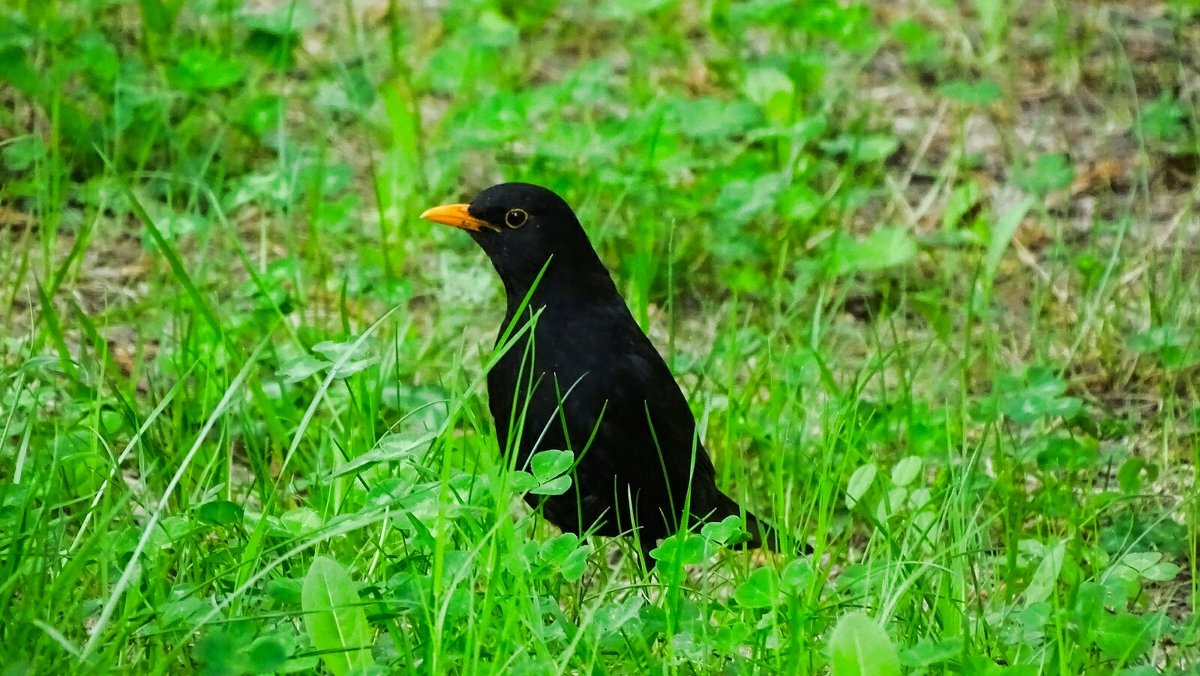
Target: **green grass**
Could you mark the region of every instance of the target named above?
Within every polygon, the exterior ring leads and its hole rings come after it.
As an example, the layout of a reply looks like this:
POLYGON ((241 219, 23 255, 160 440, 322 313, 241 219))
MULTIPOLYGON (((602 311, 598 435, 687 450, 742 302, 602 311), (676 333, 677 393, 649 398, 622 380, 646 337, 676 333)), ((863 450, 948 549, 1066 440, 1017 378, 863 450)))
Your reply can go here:
POLYGON ((1200 15, 1188 3, 806 2, 445 3, 244 3, 237 0, 28 2, 0 4, 0 446, 0 664, 4 673, 186 672, 657 673, 924 673, 1192 673, 1200 662, 1197 567, 1200 515, 1200 213, 1196 206, 1200 119, 1192 67, 1200 57, 1200 15), (696 413, 723 488, 815 547, 813 556, 767 556, 719 551, 732 523, 664 542, 658 571, 647 579, 627 543, 559 534, 519 501, 519 490, 557 477, 515 475, 498 455, 482 385, 504 304, 489 263, 464 235, 417 220, 422 208, 464 198, 498 180, 533 180, 571 201, 635 314, 668 358, 696 413))

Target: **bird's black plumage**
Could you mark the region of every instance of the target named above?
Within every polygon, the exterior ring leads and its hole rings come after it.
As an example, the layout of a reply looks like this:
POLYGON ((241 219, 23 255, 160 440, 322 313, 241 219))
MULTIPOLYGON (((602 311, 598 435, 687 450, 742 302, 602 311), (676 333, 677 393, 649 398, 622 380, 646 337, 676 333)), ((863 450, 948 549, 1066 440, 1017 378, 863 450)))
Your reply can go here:
POLYGON ((526 496, 532 505, 541 503, 545 517, 563 530, 613 536, 637 534, 648 568, 655 562, 647 554, 656 541, 679 530, 686 502, 689 523, 719 521, 733 514, 744 515, 750 535, 742 546, 779 548, 775 533, 718 489, 711 460, 695 433, 695 419, 665 362, 637 324, 569 205, 554 192, 529 183, 504 183, 485 190, 470 203, 431 208, 422 217, 468 230, 490 259, 504 285, 508 309, 500 335, 515 320, 518 325, 536 315, 531 329, 523 334, 488 374, 489 401, 501 450, 515 452, 517 467, 524 467, 530 455, 541 450, 572 450, 577 458, 571 491, 557 497, 526 496))

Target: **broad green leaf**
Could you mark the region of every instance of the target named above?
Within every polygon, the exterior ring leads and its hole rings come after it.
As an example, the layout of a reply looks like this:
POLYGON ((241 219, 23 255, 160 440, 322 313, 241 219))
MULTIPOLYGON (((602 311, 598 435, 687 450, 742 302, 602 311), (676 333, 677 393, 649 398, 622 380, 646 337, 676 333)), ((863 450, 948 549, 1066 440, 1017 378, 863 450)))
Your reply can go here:
POLYGON ((588 558, 592 550, 591 546, 584 544, 573 551, 560 563, 560 571, 564 579, 569 582, 574 582, 580 579, 586 571, 588 558))
POLYGON ((0 155, 6 168, 14 172, 22 172, 28 170, 36 163, 46 157, 48 152, 46 143, 38 136, 27 135, 13 138, 6 143, 0 150, 0 155))
POLYGON ((1160 142, 1175 143, 1185 140, 1188 135, 1188 122, 1192 118, 1188 108, 1183 105, 1170 92, 1164 92, 1158 99, 1142 106, 1134 127, 1142 134, 1160 142))
POLYGON ((1136 334, 1129 339, 1128 344, 1131 350, 1139 353, 1155 355, 1164 368, 1171 370, 1179 370, 1200 363, 1200 335, 1190 330, 1182 330, 1169 326, 1154 326, 1136 334))
POLYGON ((882 227, 875 230, 864 240, 860 242, 845 240, 840 243, 835 253, 834 270, 835 274, 849 274, 874 271, 906 265, 915 258, 918 250, 915 238, 906 229, 895 227, 882 227))
POLYGON ((313 350, 332 362, 332 366, 336 369, 332 374, 337 378, 346 378, 357 373, 378 362, 378 356, 359 358, 353 358, 352 353, 356 339, 348 341, 324 341, 313 346, 313 350))
POLYGON ((1059 542, 1047 550, 1033 575, 1024 593, 1026 607, 1047 600, 1055 590, 1065 557, 1065 542, 1059 542))
POLYGON ((183 89, 198 91, 216 90, 228 88, 240 82, 245 77, 246 67, 242 61, 226 57, 201 47, 191 47, 180 52, 176 64, 168 70, 169 77, 175 85, 183 89))
POLYGON ((244 513, 242 507, 234 502, 226 500, 216 500, 202 504, 197 510, 197 515, 200 520, 212 524, 222 526, 230 526, 241 522, 244 513))
POLYGON ((389 434, 379 439, 375 448, 340 465, 330 474, 330 478, 335 478, 352 473, 357 473, 376 464, 406 459, 410 460, 422 450, 427 449, 432 441, 438 437, 437 432, 428 432, 417 436, 398 433, 389 434))
POLYGON ((210 628, 199 637, 196 642, 193 651, 195 658, 204 668, 204 672, 227 673, 235 673, 235 663, 237 659, 239 637, 232 634, 230 630, 223 628, 210 628))
POLYGON ((550 496, 561 495, 567 491, 570 487, 572 482, 570 476, 562 475, 548 481, 542 482, 537 486, 529 490, 530 493, 537 495, 545 495, 550 496))
POLYGON ((570 581, 578 580, 586 570, 587 559, 592 551, 591 546, 581 542, 580 538, 572 533, 563 533, 556 537, 552 538, 541 544, 537 552, 537 559, 542 565, 558 569, 565 580, 570 581))
POLYGON ((180 599, 166 602, 156 608, 156 614, 160 627, 171 627, 186 622, 192 622, 199 619, 212 610, 214 603, 212 599, 193 596, 189 596, 180 599))
POLYGON ((682 531, 663 540, 661 544, 649 552, 653 558, 662 563, 675 563, 686 565, 698 563, 708 557, 712 551, 704 537, 682 531))
POLYGON ((981 106, 996 102, 1001 98, 1002 92, 997 84, 988 80, 983 80, 975 82, 969 82, 961 80, 953 80, 938 87, 938 93, 944 97, 971 105, 981 106))
POLYGON ((336 676, 344 676, 356 670, 371 666, 374 662, 371 650, 373 633, 367 621, 365 610, 349 573, 335 560, 325 557, 315 557, 305 578, 302 593, 302 606, 307 633, 314 648, 322 652, 321 659, 328 670, 336 676))
POLYGON ((853 509, 859 502, 870 488, 874 481, 877 473, 877 468, 872 462, 857 468, 850 478, 846 490, 846 502, 847 508, 853 509))
POLYGON ((1175 579, 1181 571, 1181 567, 1173 562, 1163 561, 1148 568, 1142 572, 1143 577, 1148 580, 1160 582, 1167 582, 1175 579))
POLYGON ((781 570, 780 577, 782 586, 785 590, 795 593, 807 588, 815 574, 808 558, 799 558, 791 561, 781 570))
POLYGON ((574 458, 572 451, 549 450, 536 453, 530 458, 530 469, 534 477, 540 482, 545 482, 567 472, 573 464, 574 458))
POLYGON ((915 456, 908 456, 900 460, 893 468, 891 475, 891 481, 894 486, 901 487, 907 486, 917 479, 920 475, 923 465, 922 458, 915 456))
POLYGON ((480 14, 475 30, 471 31, 472 37, 479 45, 496 48, 506 47, 510 46, 519 40, 520 36, 518 27, 501 14, 493 9, 485 9, 480 14))
POLYGON ((910 18, 896 22, 890 26, 891 32, 903 46, 906 60, 915 65, 930 66, 943 62, 945 58, 942 35, 914 19, 910 18))
POLYGON ((1179 334, 1178 330, 1170 326, 1156 325, 1135 334, 1128 339, 1128 346, 1132 351, 1145 354, 1160 352, 1165 346, 1182 344, 1187 341, 1179 334))
POLYGON ((279 517, 278 522, 284 531, 293 536, 302 536, 310 534, 326 525, 324 521, 316 511, 307 507, 299 507, 290 510, 279 517))
POLYGON ((1144 482, 1143 473, 1149 481, 1153 481, 1157 476, 1157 466, 1139 457, 1131 457, 1122 464, 1117 473, 1118 484, 1122 492, 1129 496, 1141 493, 1144 482))
POLYGON ((640 610, 646 602, 641 596, 633 595, 620 602, 612 602, 600 605, 597 609, 592 621, 593 626, 597 627, 602 634, 610 634, 621 630, 629 623, 638 619, 640 610))
POLYGON ((1098 442, 1090 437, 1077 434, 1051 434, 1041 439, 1036 445, 1039 449, 1037 455, 1037 462, 1040 469, 1051 471, 1059 470, 1076 471, 1095 467, 1100 460, 1098 442))
POLYGON ((578 535, 571 533, 561 533, 561 534, 544 542, 539 548, 538 557, 543 564, 550 565, 555 565, 559 563, 579 547, 580 541, 578 535))
POLYGON ((1028 424, 1042 418, 1051 417, 1057 417, 1070 418, 1080 410, 1083 402, 1077 397, 1048 397, 1036 390, 1030 390, 1008 400, 1002 408, 1003 412, 1018 423, 1028 424))
POLYGON ((652 12, 656 11, 676 2, 678 0, 608 0, 607 2, 599 4, 601 16, 611 19, 620 20, 631 20, 652 12))
POLYGON ((990 231, 984 265, 984 279, 989 284, 993 281, 998 271, 1002 257, 1009 247, 1018 227, 1033 204, 1033 200, 1026 198, 1013 205, 995 219, 990 231))
POLYGON ((257 639, 246 648, 242 657, 242 664, 249 673, 270 673, 279 670, 287 661, 293 648, 284 639, 278 636, 264 636, 257 639))
POLYGON ((965 222, 968 215, 975 214, 979 209, 983 196, 983 191, 978 182, 971 180, 956 186, 950 194, 942 213, 941 222, 942 229, 947 231, 957 227, 970 227, 978 217, 977 215, 965 222))
POLYGON ((1126 612, 1103 615, 1094 636, 1094 643, 1104 654, 1113 659, 1124 662, 1142 655, 1150 648, 1154 637, 1151 624, 1152 617, 1142 617, 1126 612))
POLYGON ((1040 155, 1031 165, 1015 173, 1014 182, 1026 192, 1037 195, 1042 195, 1068 187, 1074 179, 1076 171, 1066 155, 1061 153, 1040 155))
POLYGON ((746 97, 761 107, 770 121, 778 125, 787 123, 792 113, 795 85, 791 78, 781 70, 771 67, 760 67, 752 70, 748 73, 743 87, 746 97))
POLYGON ((1180 566, 1171 562, 1163 560, 1164 556, 1161 552, 1132 552, 1121 557, 1119 564, 1134 570, 1144 579, 1155 581, 1169 581, 1175 578, 1181 570, 1180 566))
POLYGON ((1063 396, 1067 384, 1050 369, 1035 366, 1026 372, 1023 383, 1006 378, 997 381, 997 389, 1004 392, 1000 401, 1000 411, 1020 424, 1030 424, 1042 418, 1057 416, 1067 418, 1074 416, 1081 408, 1082 402, 1079 398, 1063 396))
POLYGON ((844 155, 854 162, 863 163, 880 162, 893 154, 899 146, 899 141, 895 136, 878 134, 870 135, 858 135, 846 134, 824 142, 820 144, 821 149, 830 154, 840 156, 844 155))
POLYGON ((330 367, 332 363, 306 354, 285 363, 277 370, 277 374, 283 378, 286 383, 293 383, 305 379, 330 367))
POLYGON ((705 523, 701 529, 701 534, 707 539, 717 545, 723 545, 741 533, 745 531, 742 519, 736 515, 731 515, 716 523, 705 523))
POLYGON ((734 590, 734 597, 740 605, 750 608, 767 608, 779 603, 781 596, 780 591, 779 576, 776 570, 772 568, 764 567, 754 569, 747 578, 734 590))
POLYGON ((964 643, 961 638, 952 638, 940 641, 923 640, 903 650, 900 656, 901 663, 906 667, 925 667, 944 662, 954 659, 962 655, 964 643))
POLYGON ((1160 562, 1163 558, 1162 552, 1131 552, 1121 556, 1120 563, 1131 568, 1140 573, 1141 573, 1160 562))
POLYGON ((302 32, 315 24, 318 19, 317 14, 308 3, 297 0, 291 0, 283 2, 276 3, 273 10, 264 13, 244 12, 239 20, 248 28, 278 36, 282 36, 302 32))
POLYGON ((670 110, 677 118, 681 134, 696 139, 713 140, 726 138, 746 131, 761 121, 762 116, 758 109, 745 100, 726 101, 711 97, 704 97, 695 99, 678 99, 672 102, 670 110))
POLYGON ((302 581, 290 578, 278 578, 267 582, 264 590, 268 599, 280 605, 300 607, 302 601, 302 581))
POLYGON ((794 84, 787 74, 777 68, 769 67, 760 67, 752 70, 747 74, 744 89, 747 98, 762 107, 767 107, 774 98, 781 96, 791 97, 794 90, 794 84))
POLYGON ((851 612, 841 618, 831 634, 829 643, 833 676, 897 676, 901 673, 899 660, 896 650, 884 628, 863 612, 851 612))
POLYGON ((514 491, 518 493, 524 493, 540 485, 535 477, 527 472, 520 470, 516 470, 510 474, 510 483, 514 491))

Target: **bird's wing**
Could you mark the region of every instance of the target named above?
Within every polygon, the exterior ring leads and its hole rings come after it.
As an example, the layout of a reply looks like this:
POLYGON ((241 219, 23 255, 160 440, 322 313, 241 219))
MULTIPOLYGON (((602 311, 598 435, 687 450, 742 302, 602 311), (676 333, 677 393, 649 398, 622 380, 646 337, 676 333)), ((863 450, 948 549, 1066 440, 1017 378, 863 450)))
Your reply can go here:
MULTIPOLYGON (((618 355, 607 364, 599 365, 580 379, 562 404, 577 437, 581 431, 592 438, 586 451, 592 472, 611 473, 652 496, 670 491, 670 498, 662 494, 663 504, 674 503, 673 511, 680 512, 690 483, 692 487, 691 512, 699 514, 709 511, 716 491, 714 466, 695 433, 695 420, 684 396, 665 363, 646 337, 638 331, 639 340, 609 353, 618 355)), ((571 439, 574 446, 581 449, 589 438, 571 439)))

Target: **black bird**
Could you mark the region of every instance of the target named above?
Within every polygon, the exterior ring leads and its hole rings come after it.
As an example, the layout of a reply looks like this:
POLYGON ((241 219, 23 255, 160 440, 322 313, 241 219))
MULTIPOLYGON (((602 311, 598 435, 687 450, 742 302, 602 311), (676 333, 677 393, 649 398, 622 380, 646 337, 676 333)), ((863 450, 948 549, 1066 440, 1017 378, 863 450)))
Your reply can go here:
POLYGON ((421 218, 467 230, 488 256, 504 285, 508 310, 499 334, 516 318, 518 326, 536 315, 532 329, 523 334, 488 374, 489 403, 501 450, 517 453, 517 468, 525 467, 531 454, 545 450, 572 450, 577 458, 570 491, 548 498, 530 494, 525 497, 532 506, 542 505, 544 517, 564 531, 577 533, 589 531, 606 536, 636 535, 647 569, 655 564, 649 553, 657 541, 680 529, 686 503, 689 523, 720 521, 730 515, 742 515, 750 532, 738 546, 780 548, 775 531, 743 509, 716 486, 714 466, 695 433, 695 418, 664 360, 635 321, 569 205, 550 189, 523 183, 503 183, 484 190, 471 204, 449 204, 424 211, 421 218))

